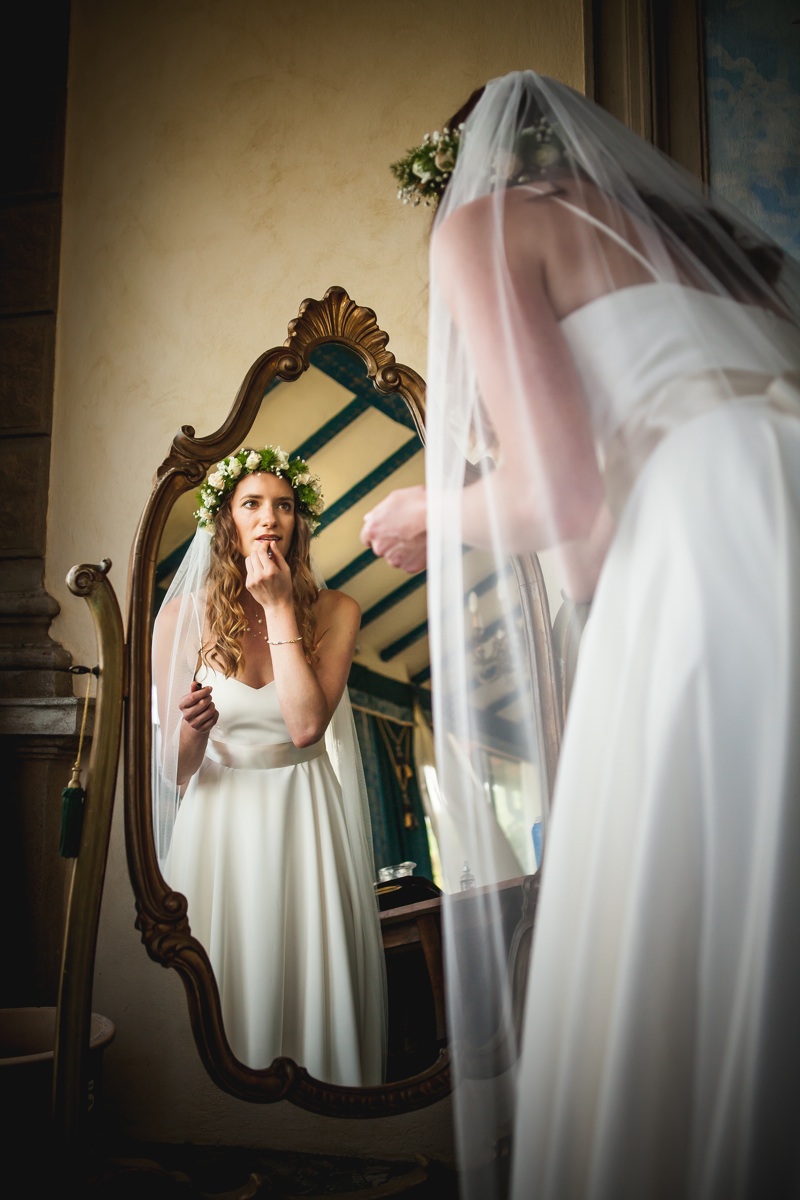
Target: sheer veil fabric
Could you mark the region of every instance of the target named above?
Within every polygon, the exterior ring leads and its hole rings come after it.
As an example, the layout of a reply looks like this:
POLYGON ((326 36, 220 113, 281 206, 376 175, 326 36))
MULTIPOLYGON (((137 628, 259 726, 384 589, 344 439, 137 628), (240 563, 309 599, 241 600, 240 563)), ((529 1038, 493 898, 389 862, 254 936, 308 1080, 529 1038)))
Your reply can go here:
MULTIPOLYGON (((673 164, 571 88, 523 71, 491 82, 465 124, 458 161, 438 210, 432 238, 427 416, 428 586, 443 871, 452 881, 467 859, 477 887, 446 902, 446 956, 458 1151, 468 1200, 505 1195, 508 1141, 514 1199, 747 1198, 766 1164, 791 1191, 799 1179, 793 1131, 798 1121, 800 987, 790 915, 798 906, 798 715, 800 576, 800 273, 767 239, 673 164), (477 707, 468 662, 474 545, 480 545, 485 571, 507 581, 513 555, 552 549, 567 571, 572 547, 563 536, 563 490, 582 488, 579 470, 559 462, 547 433, 563 419, 571 389, 570 422, 585 422, 614 530, 597 586, 578 667, 545 845, 523 1035, 516 1028, 508 969, 509 919, 499 884, 516 870, 490 802, 484 750, 497 742, 496 706, 477 707), (551 231, 544 272, 555 318, 543 329, 518 268, 540 228, 551 231), (481 231, 454 286, 442 246, 459 223, 481 231), (462 322, 458 291, 478 280, 485 324, 462 322), (476 534, 459 502, 464 486, 479 489, 481 520, 476 534), (531 512, 527 542, 514 519, 515 486, 531 512), (519 150, 525 140, 539 145, 538 158, 519 150)), ((510 647, 502 701, 530 781, 540 761, 533 673, 512 583, 504 588, 498 622, 510 647)), ((530 785, 521 802, 528 829, 538 814, 537 788, 530 785)))

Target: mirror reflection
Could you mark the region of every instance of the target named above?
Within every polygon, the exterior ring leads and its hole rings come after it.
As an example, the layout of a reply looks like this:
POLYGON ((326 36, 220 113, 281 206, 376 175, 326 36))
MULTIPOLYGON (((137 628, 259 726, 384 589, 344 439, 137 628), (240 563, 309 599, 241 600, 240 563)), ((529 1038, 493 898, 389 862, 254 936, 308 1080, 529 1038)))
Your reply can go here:
MULTIPOLYGON (((487 884, 478 857, 467 850, 441 863, 439 837, 451 845, 455 807, 442 805, 434 759, 424 570, 409 578, 363 548, 359 536, 364 514, 392 490, 424 482, 422 446, 411 411, 402 396, 375 386, 359 356, 340 343, 323 341, 310 354, 311 365, 289 383, 272 374, 246 434, 206 471, 206 483, 174 500, 158 543, 154 604, 153 853, 171 890, 187 897, 190 932, 203 945, 213 970, 211 1007, 192 1019, 223 1029, 241 1084, 280 1057, 290 1057, 317 1079, 344 1085, 394 1083, 434 1069, 447 1042, 441 927, 443 891, 454 895, 474 936, 480 937, 480 898, 487 884)), ((486 737, 464 754, 464 769, 482 786, 496 848, 502 847, 507 951, 522 910, 521 880, 537 870, 545 794, 519 731, 535 720, 530 698, 509 692, 509 662, 524 649, 525 585, 515 627, 507 628, 508 595, 522 595, 512 563, 501 569, 480 551, 464 549, 464 606, 469 647, 467 684, 486 737)), ((483 1019, 478 1042, 491 1031, 483 1019)))
POLYGON ((322 504, 318 482, 304 461, 269 445, 222 458, 199 491, 198 528, 154 624, 153 663, 161 733, 156 826, 164 877, 188 899, 190 922, 214 966, 227 1038, 236 1057, 247 1065, 261 1069, 283 1054, 305 1064, 317 1077, 351 1086, 379 1083, 383 1079, 385 1003, 380 934, 371 886, 373 869, 352 715, 343 694, 359 627, 358 605, 341 592, 318 588, 312 573, 309 544, 322 504))
MULTIPOLYGON (((192 932, 204 945, 216 975, 226 1036, 238 1060, 259 1069, 281 1056, 291 1057, 318 1078, 349 1085, 380 1083, 387 1075, 385 974, 376 900, 388 907, 438 895, 410 745, 413 724, 396 697, 375 701, 372 667, 399 658, 394 631, 414 613, 414 627, 424 622, 424 576, 388 605, 356 538, 366 497, 399 478, 410 483, 422 475, 421 444, 404 401, 378 396, 356 356, 332 344, 317 350, 313 365, 298 383, 277 383, 265 396, 247 439, 250 450, 216 463, 199 493, 182 496, 171 512, 160 547, 153 665, 158 726, 154 824, 160 868, 170 887, 186 896, 192 932), (356 647, 359 655, 359 733, 366 753, 363 773, 345 686, 356 647), (396 885, 373 887, 379 871, 414 854, 415 874, 396 885), (374 822, 366 812, 364 773, 376 800, 374 822), (261 449, 266 444, 293 447, 283 460, 261 449), (356 579, 358 604, 339 589, 356 579), (318 512, 320 485, 328 504, 318 512), (370 823, 379 857, 374 864, 370 823)), ((415 636, 393 670, 406 678, 415 654, 423 677, 428 655, 424 637, 415 636)), ((415 1067, 430 1065, 441 1047, 435 1037, 415 1067)), ((388 1065, 389 1077, 410 1073, 394 1054, 388 1065)), ((385 564, 374 562, 375 573, 396 576, 385 564)))

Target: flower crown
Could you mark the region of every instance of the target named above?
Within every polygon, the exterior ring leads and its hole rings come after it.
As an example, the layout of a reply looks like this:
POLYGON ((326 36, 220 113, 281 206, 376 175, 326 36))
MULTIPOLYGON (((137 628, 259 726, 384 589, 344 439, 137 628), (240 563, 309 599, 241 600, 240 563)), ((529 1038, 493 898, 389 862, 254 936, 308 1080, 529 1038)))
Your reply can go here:
POLYGON ((224 497, 232 491, 242 476, 260 472, 268 472, 289 481, 295 493, 298 512, 306 521, 313 536, 320 523, 318 519, 324 508, 319 479, 310 472, 307 462, 300 458, 290 459, 281 448, 267 445, 261 451, 243 447, 239 452, 220 461, 197 493, 198 508, 193 514, 200 528, 212 535, 216 516, 224 497))
MULTIPOLYGON (((405 203, 437 205, 455 167, 464 127, 462 122, 454 132, 445 127, 443 131, 425 135, 421 144, 409 150, 406 156, 391 165, 391 170, 400 184, 397 197, 405 203)), ((543 116, 520 130, 507 150, 499 151, 491 165, 492 183, 508 186, 530 182, 545 175, 564 163, 568 157, 566 149, 547 118, 543 116)))
POLYGON ((405 203, 433 205, 437 204, 454 169, 464 123, 452 131, 445 127, 442 132, 426 133, 421 144, 408 151, 405 157, 392 164, 390 168, 400 185, 397 196, 405 203))
POLYGON ((497 153, 492 164, 492 182, 508 186, 519 185, 539 179, 564 164, 568 159, 568 154, 560 138, 547 118, 542 116, 518 131, 509 149, 497 153))

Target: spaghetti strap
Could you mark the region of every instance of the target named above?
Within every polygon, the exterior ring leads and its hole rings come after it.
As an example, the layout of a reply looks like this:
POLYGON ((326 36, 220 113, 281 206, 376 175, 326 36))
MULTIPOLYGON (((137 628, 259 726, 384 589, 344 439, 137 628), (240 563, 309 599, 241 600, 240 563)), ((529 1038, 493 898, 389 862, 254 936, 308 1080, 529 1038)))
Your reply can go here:
POLYGON ((198 639, 197 662, 194 669, 193 675, 193 679, 196 679, 197 674, 203 662, 202 658, 203 644, 203 629, 196 595, 192 592, 191 598, 198 634, 198 639))
POLYGON ((597 228, 632 256, 656 280, 661 278, 651 263, 612 228, 582 208, 560 197, 555 191, 544 191, 532 186, 529 190, 542 197, 546 196, 597 228))
POLYGON ((198 608, 196 595, 192 594, 191 597, 192 604, 198 631, 198 636, 201 647, 202 645, 202 636, 203 636, 199 610, 198 608))
POLYGON ((651 263, 612 228, 580 207, 569 202, 556 195, 552 197, 555 201, 600 230, 627 252, 646 269, 655 280, 660 279, 658 274, 651 263))

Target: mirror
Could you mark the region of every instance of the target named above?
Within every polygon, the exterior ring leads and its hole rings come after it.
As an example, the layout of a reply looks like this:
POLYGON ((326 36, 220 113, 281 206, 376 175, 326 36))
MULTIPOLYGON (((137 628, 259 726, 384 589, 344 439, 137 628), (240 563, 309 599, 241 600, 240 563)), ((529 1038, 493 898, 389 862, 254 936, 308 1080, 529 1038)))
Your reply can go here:
MULTIPOLYGON (((362 606, 362 627, 350 684, 368 778, 373 768, 368 739, 388 732, 368 728, 368 721, 395 715, 388 730, 390 763, 401 792, 401 841, 388 839, 376 865, 384 868, 427 853, 425 816, 403 782, 408 757, 401 745, 410 735, 410 721, 391 710, 412 710, 409 697, 428 687, 424 576, 402 577, 359 545, 360 503, 376 485, 386 491, 420 480, 424 385, 416 371, 396 363, 372 310, 357 306, 341 288, 330 288, 322 301, 305 300, 284 344, 263 354, 248 371, 227 420, 216 433, 197 439, 191 426, 182 428, 159 471, 134 544, 129 611, 126 838, 142 939, 153 960, 179 970, 186 988, 192 1024, 201 1057, 215 1082, 239 1098, 263 1102, 288 1099, 310 1110, 332 1115, 361 1116, 407 1111, 439 1100, 450 1088, 444 1012, 439 900, 408 890, 416 876, 385 879, 377 888, 382 907, 383 940, 394 1009, 416 1029, 418 1016, 430 1035, 394 1062, 390 1046, 387 1084, 350 1088, 313 1077, 305 1065, 284 1055, 271 1066, 251 1066, 233 1053, 222 1018, 219 986, 205 945, 193 935, 185 899, 160 872, 153 839, 150 722, 152 625, 155 611, 193 525, 194 494, 212 464, 243 446, 279 445, 310 458, 312 469, 321 476, 328 504, 324 519, 340 536, 318 539, 318 565, 330 588, 346 587, 362 606), (367 459, 350 442, 356 420, 372 422, 367 459), (412 1001, 421 991, 414 978, 428 984, 425 1012, 414 1015, 412 1001), (385 679, 378 707, 369 685, 372 674, 385 679)), ((513 564, 521 594, 520 618, 530 652, 551 677, 552 649, 544 589, 536 559, 513 564)), ((556 691, 545 687, 538 698, 537 720, 551 779, 560 729, 556 691)), ((476 653, 476 685, 504 720, 502 682, 476 653)), ((486 577, 476 554, 473 580, 485 630, 491 628, 494 581, 486 577)), ((513 795, 513 737, 494 765, 495 776, 505 776, 497 794, 513 795)), ((517 898, 509 889, 509 937, 522 904, 520 879, 517 898)), ((519 859, 521 876, 535 866, 528 849, 519 859)), ((400 1042, 409 1042, 409 1027, 395 1029, 400 1042)), ((513 822, 513 803, 502 817, 513 822)))

